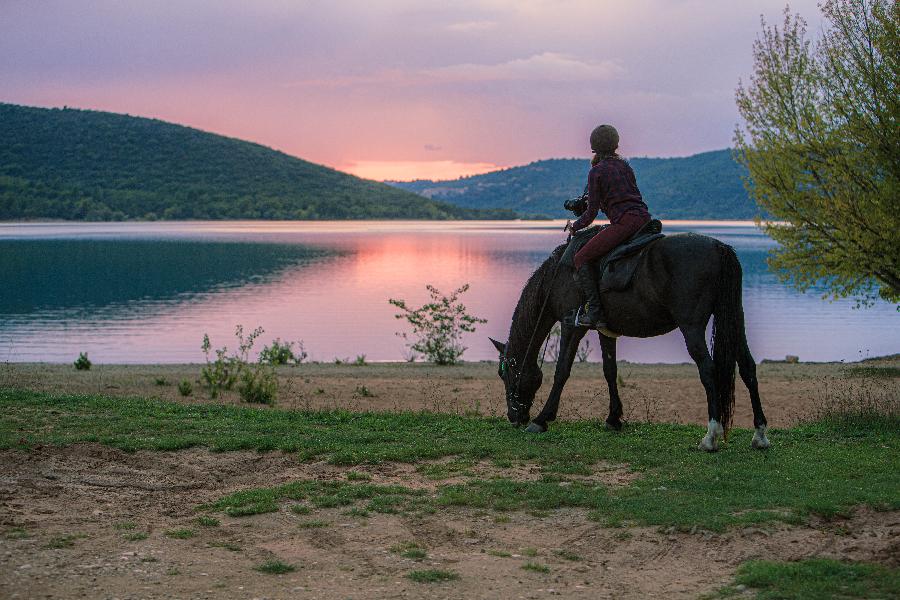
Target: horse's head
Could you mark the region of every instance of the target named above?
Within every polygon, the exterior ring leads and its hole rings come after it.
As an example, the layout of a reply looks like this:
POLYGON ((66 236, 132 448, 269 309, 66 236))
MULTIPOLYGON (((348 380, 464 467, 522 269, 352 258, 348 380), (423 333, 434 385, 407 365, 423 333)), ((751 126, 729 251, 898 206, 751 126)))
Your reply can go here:
POLYGON ((527 368, 527 365, 520 364, 515 357, 508 356, 507 345, 489 338, 500 354, 500 360, 498 374, 504 382, 508 418, 513 424, 523 425, 528 423, 530 410, 536 393, 542 382, 542 373, 540 369, 534 368, 527 368))

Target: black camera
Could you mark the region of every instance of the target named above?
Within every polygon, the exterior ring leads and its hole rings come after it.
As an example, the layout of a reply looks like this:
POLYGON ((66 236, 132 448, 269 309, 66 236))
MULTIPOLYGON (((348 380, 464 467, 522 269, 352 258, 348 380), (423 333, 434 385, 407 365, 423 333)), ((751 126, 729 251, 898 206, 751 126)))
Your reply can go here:
POLYGON ((564 202, 564 209, 573 212, 576 216, 580 216, 587 208, 587 193, 579 197, 569 199, 564 202))

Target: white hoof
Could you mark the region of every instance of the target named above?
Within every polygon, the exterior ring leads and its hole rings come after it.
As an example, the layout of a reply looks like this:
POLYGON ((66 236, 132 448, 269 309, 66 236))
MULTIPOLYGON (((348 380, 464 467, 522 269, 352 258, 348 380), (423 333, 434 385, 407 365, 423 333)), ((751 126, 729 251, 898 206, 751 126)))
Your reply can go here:
POLYGON ((764 425, 757 428, 752 439, 751 446, 754 449, 768 449, 771 445, 769 441, 766 436, 766 426, 764 425))
POLYGON ((720 438, 724 438, 724 431, 721 425, 715 420, 710 420, 707 433, 701 441, 698 447, 701 450, 709 452, 714 452, 718 450, 718 445, 717 440, 720 438))

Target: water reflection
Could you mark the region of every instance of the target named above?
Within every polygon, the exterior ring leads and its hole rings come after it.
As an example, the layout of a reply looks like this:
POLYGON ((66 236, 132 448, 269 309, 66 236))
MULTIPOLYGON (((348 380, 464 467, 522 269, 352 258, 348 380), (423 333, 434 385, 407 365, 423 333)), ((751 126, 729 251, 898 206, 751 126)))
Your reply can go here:
MULTIPOLYGON (((496 358, 486 336, 504 339, 519 291, 530 273, 564 237, 558 222, 518 223, 348 222, 302 223, 167 223, 0 225, 0 276, 4 289, 0 301, 0 359, 70 361, 82 350, 98 362, 195 362, 202 359, 199 342, 208 331, 215 345, 230 343, 234 324, 265 327, 264 344, 275 337, 304 340, 314 359, 322 360, 366 354, 369 360, 400 360, 404 354, 402 341, 393 334, 403 328, 387 298, 403 298, 414 305, 426 301, 426 282, 447 291, 469 281, 472 290, 463 298, 472 313, 490 320, 468 343, 467 360, 496 358)), ((867 310, 852 310, 852 302, 823 302, 817 293, 801 295, 778 283, 765 266, 765 255, 774 244, 750 225, 667 224, 667 231, 694 230, 734 245, 744 268, 746 309, 750 342, 757 359, 796 354, 807 360, 849 359, 898 351, 898 314, 886 303, 867 310)), ((678 362, 690 360, 678 334, 650 340, 622 339, 619 353, 623 359, 642 362, 678 362)))

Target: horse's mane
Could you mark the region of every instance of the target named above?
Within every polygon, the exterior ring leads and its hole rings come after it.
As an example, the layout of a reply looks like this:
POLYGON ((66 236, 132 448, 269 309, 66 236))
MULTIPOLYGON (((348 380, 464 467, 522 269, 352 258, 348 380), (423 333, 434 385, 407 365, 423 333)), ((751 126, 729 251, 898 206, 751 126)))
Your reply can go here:
POLYGON ((514 311, 508 341, 508 346, 525 347, 538 324, 538 317, 548 292, 547 287, 567 245, 563 244, 553 250, 549 257, 533 272, 524 286, 514 311))

